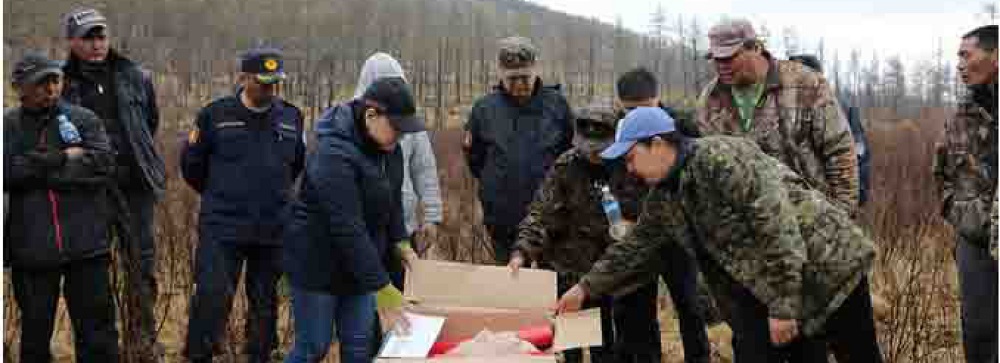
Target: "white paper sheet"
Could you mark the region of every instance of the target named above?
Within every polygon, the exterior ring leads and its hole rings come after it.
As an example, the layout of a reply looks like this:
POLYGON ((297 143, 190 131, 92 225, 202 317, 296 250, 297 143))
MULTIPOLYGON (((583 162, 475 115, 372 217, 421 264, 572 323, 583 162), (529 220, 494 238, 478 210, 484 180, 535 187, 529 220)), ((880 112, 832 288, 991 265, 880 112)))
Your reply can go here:
POLYGON ((399 334, 396 329, 388 333, 379 355, 382 358, 425 358, 427 357, 443 326, 445 321, 444 317, 417 314, 406 312, 405 314, 410 324, 410 328, 407 335, 399 334))

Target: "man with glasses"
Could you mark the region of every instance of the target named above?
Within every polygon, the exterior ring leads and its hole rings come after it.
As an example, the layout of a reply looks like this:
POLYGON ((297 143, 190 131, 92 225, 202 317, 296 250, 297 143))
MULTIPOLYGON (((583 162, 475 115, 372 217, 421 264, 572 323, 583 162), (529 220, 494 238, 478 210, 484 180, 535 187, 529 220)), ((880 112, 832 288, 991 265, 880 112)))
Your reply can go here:
MULTIPOLYGON (((102 120, 115 155, 115 169, 114 182, 121 191, 128 209, 129 236, 121 236, 123 228, 115 228, 115 234, 119 237, 116 245, 124 268, 138 267, 140 282, 127 281, 130 286, 141 286, 143 296, 140 301, 141 343, 150 349, 156 345, 156 324, 153 310, 157 291, 155 259, 155 244, 153 228, 154 208, 157 198, 163 194, 165 186, 164 164, 155 148, 155 138, 159 122, 159 114, 151 74, 110 47, 107 19, 95 9, 78 9, 65 14, 62 24, 69 49, 69 57, 62 68, 67 80, 61 96, 65 101, 90 109, 102 120), (138 243, 137 247, 127 244, 138 243)), ((157 350, 147 357, 155 358, 163 351, 157 350)))
POLYGON ((811 186, 823 192, 841 207, 852 213, 856 211, 859 193, 856 157, 852 135, 848 124, 837 108, 837 103, 829 85, 821 74, 808 69, 798 62, 775 59, 757 37, 751 24, 745 20, 737 19, 722 22, 709 30, 710 56, 718 76, 707 84, 698 102, 696 120, 697 130, 702 136, 715 135, 743 136, 755 141, 765 153, 781 161, 806 179, 811 186))
POLYGON ((211 362, 215 346, 223 331, 241 273, 246 266, 245 287, 249 305, 245 351, 249 362, 268 362, 276 341, 276 286, 280 273, 280 251, 286 207, 291 198, 292 185, 304 166, 303 117, 299 109, 278 97, 280 82, 285 78, 281 51, 261 48, 245 52, 240 59, 239 87, 237 94, 215 100, 200 111, 182 154, 181 168, 184 179, 202 198, 199 219, 199 243, 196 253, 194 294, 191 299, 188 331, 185 354, 191 362, 211 362))
POLYGON ((558 156, 570 148, 572 135, 571 112, 559 86, 543 86, 537 64, 538 50, 527 38, 511 37, 501 40, 498 60, 500 83, 492 92, 476 101, 466 123, 463 144, 471 174, 479 181, 479 197, 482 204, 484 223, 492 238, 497 265, 506 265, 510 258, 510 253, 517 236, 517 226, 527 214, 528 207, 547 172, 558 156))

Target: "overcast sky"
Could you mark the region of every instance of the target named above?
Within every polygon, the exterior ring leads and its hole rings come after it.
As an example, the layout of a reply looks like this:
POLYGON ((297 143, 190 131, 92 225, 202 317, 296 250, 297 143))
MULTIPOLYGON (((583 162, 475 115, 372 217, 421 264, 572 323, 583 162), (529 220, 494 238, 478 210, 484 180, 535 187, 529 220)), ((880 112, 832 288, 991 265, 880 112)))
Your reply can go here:
MULTIPOLYGON (((907 63, 931 58, 939 38, 947 60, 954 60, 961 34, 990 21, 982 13, 987 1, 979 0, 785 0, 560 0, 530 0, 555 10, 599 19, 612 24, 620 16, 625 26, 637 31, 647 32, 652 14, 659 4, 675 23, 677 15, 695 16, 702 21, 704 31, 723 16, 749 18, 757 28, 764 23, 772 34, 780 36, 786 27, 793 28, 799 35, 803 48, 812 51, 822 37, 829 59, 836 49, 842 62, 847 60, 851 49, 863 49, 863 60, 871 60, 871 51, 877 49, 881 59, 897 54, 907 63)), ((775 43, 776 54, 784 57, 784 49, 775 43)))

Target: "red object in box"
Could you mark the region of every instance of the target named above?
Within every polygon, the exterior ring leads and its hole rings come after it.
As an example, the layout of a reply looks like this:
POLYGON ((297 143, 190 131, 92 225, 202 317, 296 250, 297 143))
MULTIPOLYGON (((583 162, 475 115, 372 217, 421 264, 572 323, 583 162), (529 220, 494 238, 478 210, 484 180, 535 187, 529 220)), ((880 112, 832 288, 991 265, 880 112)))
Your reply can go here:
POLYGON ((544 326, 527 327, 519 330, 517 335, 519 338, 532 344, 541 351, 545 351, 553 345, 554 336, 552 328, 550 325, 542 325, 544 326))
MULTIPOLYGON (((520 329, 517 334, 518 338, 530 343, 538 349, 543 352, 552 346, 554 338, 552 327, 549 325, 529 327, 520 329)), ((462 341, 438 341, 433 344, 429 353, 429 357, 446 354, 458 346, 462 341)))

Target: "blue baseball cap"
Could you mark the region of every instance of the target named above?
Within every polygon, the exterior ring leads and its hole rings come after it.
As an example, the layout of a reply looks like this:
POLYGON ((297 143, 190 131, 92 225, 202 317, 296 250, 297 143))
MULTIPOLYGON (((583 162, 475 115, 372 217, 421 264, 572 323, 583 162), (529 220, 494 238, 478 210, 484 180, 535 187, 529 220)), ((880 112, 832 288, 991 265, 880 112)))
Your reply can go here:
POLYGON ((603 159, 617 159, 628 153, 637 141, 658 135, 673 132, 676 130, 674 119, 665 111, 659 107, 637 107, 626 114, 625 118, 619 122, 614 143, 600 154, 603 159))

